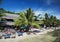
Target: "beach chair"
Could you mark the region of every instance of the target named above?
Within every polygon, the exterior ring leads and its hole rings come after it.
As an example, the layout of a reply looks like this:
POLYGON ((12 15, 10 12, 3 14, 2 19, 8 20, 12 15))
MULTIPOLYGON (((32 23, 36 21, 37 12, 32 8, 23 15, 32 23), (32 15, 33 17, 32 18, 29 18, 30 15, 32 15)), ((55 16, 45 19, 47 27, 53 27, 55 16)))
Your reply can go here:
POLYGON ((9 37, 12 38, 16 38, 16 36, 17 35, 13 34, 9 37))
POLYGON ((8 38, 10 38, 11 34, 5 34, 3 35, 5 39, 8 38))
POLYGON ((2 36, 0 36, 0 39, 2 39, 2 36))
POLYGON ((18 34, 18 36, 22 36, 23 34, 23 32, 17 32, 18 34))
POLYGON ((0 39, 2 39, 2 32, 0 32, 0 39))

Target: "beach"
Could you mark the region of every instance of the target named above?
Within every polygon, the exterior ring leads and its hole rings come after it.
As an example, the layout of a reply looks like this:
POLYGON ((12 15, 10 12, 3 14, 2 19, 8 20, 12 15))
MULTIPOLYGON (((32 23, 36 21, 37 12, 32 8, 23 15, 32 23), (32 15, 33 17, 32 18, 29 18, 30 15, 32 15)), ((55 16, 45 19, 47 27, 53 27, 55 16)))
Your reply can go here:
POLYGON ((28 38, 32 38, 38 36, 42 37, 42 35, 46 34, 46 33, 54 31, 55 30, 50 29, 49 30, 45 30, 35 34, 31 33, 32 34, 28 35, 25 33, 23 33, 23 36, 17 36, 17 35, 16 33, 16 38, 12 38, 4 39, 0 39, 0 42, 20 42, 20 40, 23 40, 28 38))

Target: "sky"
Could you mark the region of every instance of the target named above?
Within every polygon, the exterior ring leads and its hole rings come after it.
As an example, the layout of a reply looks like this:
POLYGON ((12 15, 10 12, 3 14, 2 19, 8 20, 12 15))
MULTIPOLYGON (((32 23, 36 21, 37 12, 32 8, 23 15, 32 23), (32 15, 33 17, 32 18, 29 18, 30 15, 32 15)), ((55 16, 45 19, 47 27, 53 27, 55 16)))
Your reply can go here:
POLYGON ((48 15, 53 15, 57 17, 59 20, 60 18, 60 0, 2 0, 2 4, 0 4, 0 8, 4 8, 4 9, 9 11, 16 12, 24 11, 29 8, 32 8, 34 10, 35 14, 36 15, 41 14, 42 16, 46 13, 50 14, 48 15))

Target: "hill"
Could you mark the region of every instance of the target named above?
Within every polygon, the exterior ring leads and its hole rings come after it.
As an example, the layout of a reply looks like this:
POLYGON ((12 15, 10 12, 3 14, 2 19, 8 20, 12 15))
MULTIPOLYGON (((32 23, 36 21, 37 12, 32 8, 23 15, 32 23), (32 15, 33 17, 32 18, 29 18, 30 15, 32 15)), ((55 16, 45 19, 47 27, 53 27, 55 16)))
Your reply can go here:
POLYGON ((0 12, 2 13, 6 13, 15 14, 15 12, 8 11, 4 10, 6 9, 0 8, 0 12))

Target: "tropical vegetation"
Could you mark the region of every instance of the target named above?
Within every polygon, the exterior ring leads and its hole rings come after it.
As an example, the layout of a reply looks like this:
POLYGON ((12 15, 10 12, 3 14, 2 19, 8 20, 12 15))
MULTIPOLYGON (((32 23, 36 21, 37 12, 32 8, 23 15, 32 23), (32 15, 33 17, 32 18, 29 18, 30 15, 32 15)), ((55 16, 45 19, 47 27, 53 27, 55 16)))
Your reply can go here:
POLYGON ((52 27, 50 26, 54 27, 57 26, 55 27, 60 26, 60 20, 56 18, 56 16, 51 15, 50 17, 47 12, 46 14, 45 12, 45 18, 43 19, 44 23, 47 27, 52 27))
MULTIPOLYGON (((40 17, 41 14, 40 13, 37 17, 34 12, 31 8, 28 8, 25 12, 23 11, 18 14, 20 16, 18 18, 14 19, 14 22, 17 27, 19 29, 18 27, 21 27, 22 26, 26 28, 26 30, 27 32, 32 25, 33 27, 37 28, 44 27, 40 25, 46 25, 46 27, 55 27, 60 26, 60 20, 55 17, 57 16, 50 15, 47 13, 45 13, 44 17, 40 17), (39 18, 39 19, 38 20, 38 18, 39 18)), ((0 8, 0 21, 2 18, 1 17, 5 15, 4 13, 10 13, 11 15, 12 12, 9 12, 5 10, 2 8, 0 8)), ((14 13, 15 12, 13 12, 13 13, 14 13)))
POLYGON ((2 8, 0 8, 0 11, 3 13, 15 14, 15 12, 8 11, 2 8))
POLYGON ((33 10, 30 8, 29 9, 28 8, 26 12, 20 12, 19 16, 20 15, 16 20, 15 18, 15 24, 18 26, 25 25, 26 27, 26 31, 28 31, 30 26, 34 26, 38 28, 40 27, 37 21, 37 18, 34 14, 33 10))

